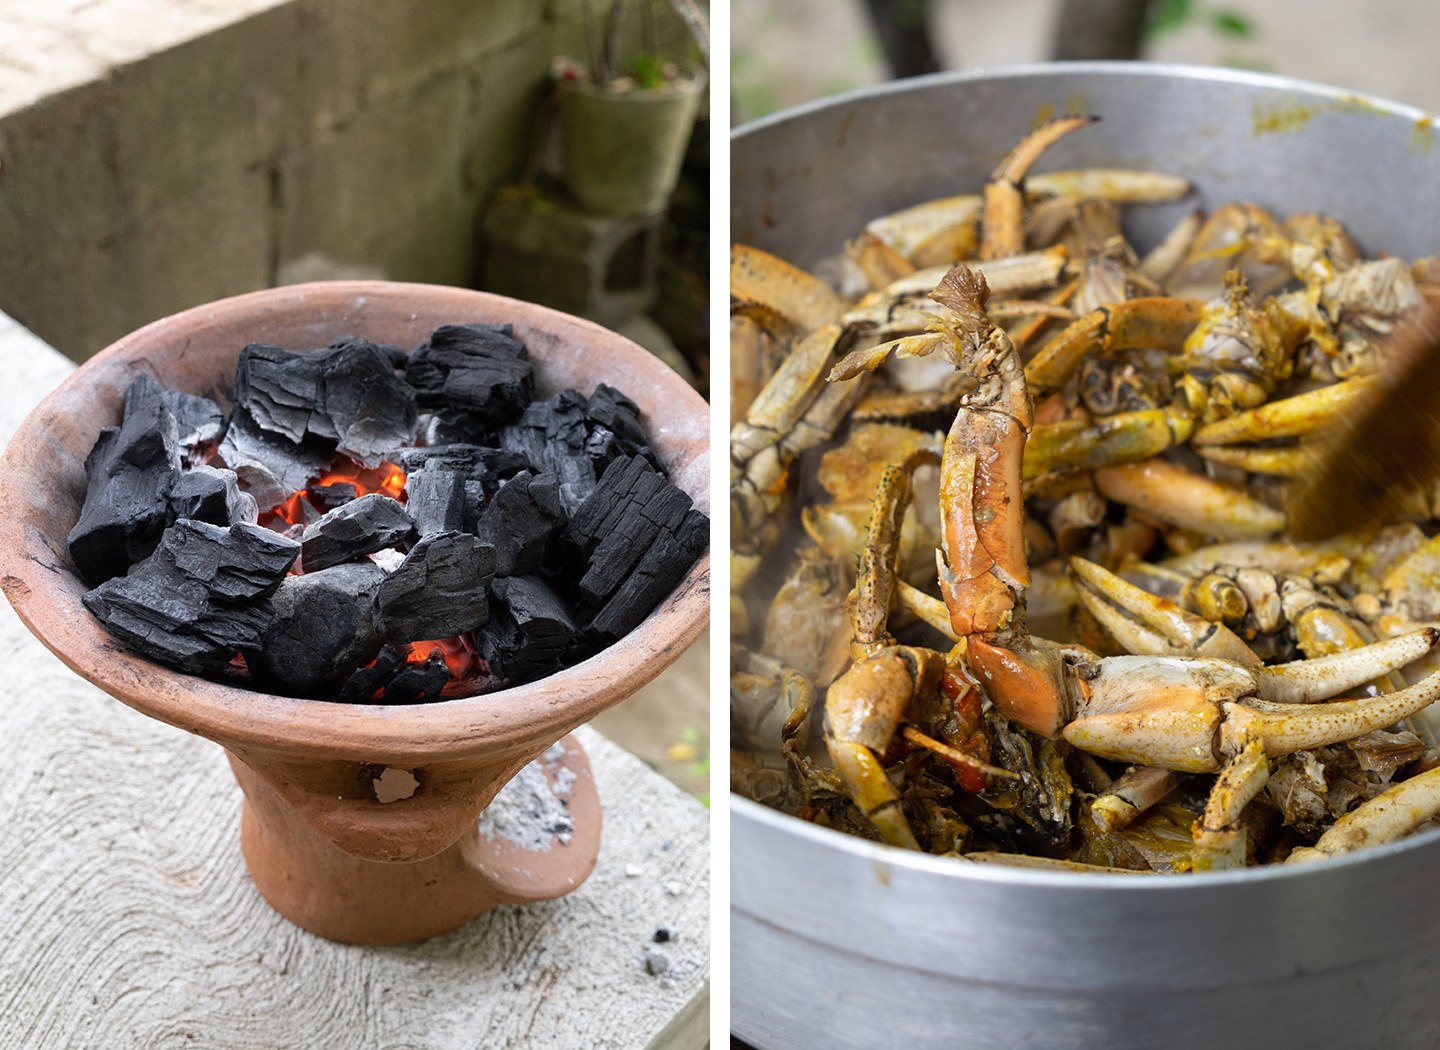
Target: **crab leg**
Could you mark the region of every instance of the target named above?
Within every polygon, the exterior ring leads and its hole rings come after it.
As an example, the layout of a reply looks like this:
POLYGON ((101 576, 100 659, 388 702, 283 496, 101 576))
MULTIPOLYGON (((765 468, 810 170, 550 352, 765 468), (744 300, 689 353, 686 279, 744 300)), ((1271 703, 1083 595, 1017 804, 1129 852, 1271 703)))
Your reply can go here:
POLYGON ((1179 352, 1200 320, 1204 304, 1198 300, 1170 297, 1148 297, 1127 300, 1097 309, 1075 321, 1048 341, 1026 365, 1027 380, 1036 393, 1059 389, 1088 355, 1113 353, 1124 350, 1151 348, 1179 352))
POLYGON ((916 267, 947 266, 973 257, 979 247, 978 206, 975 214, 953 224, 940 228, 921 242, 909 255, 909 259, 916 267))
POLYGON ((1134 507, 1155 519, 1222 539, 1262 538, 1278 532, 1286 525, 1283 513, 1240 490, 1189 471, 1177 464, 1161 459, 1104 468, 1095 472, 1096 485, 1108 499, 1134 507))
POLYGON ((1157 767, 1143 766, 1130 769, 1091 804, 1091 817, 1102 834, 1117 832, 1129 826, 1136 819, 1171 793, 1184 778, 1183 774, 1157 767))
POLYGON ((1194 422, 1188 413, 1168 407, 1121 413, 1095 421, 1071 419, 1035 425, 1025 448, 1023 477, 1028 480, 1054 473, 1090 469, 1150 459, 1171 447, 1183 444, 1190 435, 1194 422))
POLYGON ((1193 191, 1193 184, 1187 179, 1161 172, 1142 170, 1107 168, 1090 168, 1037 174, 1028 179, 1027 188, 1031 193, 1105 200, 1123 204, 1166 203, 1182 199, 1193 191))
POLYGON ((1025 200, 1025 178, 1030 168, 1047 148, 1069 133, 1097 122, 1098 116, 1074 115, 1055 119, 1035 130, 1020 141, 993 172, 984 190, 980 258, 991 259, 1018 254, 1024 251, 1023 215, 1025 200))
POLYGON ((764 449, 773 446, 803 415, 824 387, 824 375, 842 331, 838 325, 827 324, 801 339, 762 388, 751 404, 742 421, 732 428, 730 448, 732 482, 740 476, 746 464, 764 449))
POLYGON ((915 272, 916 266, 874 234, 866 233, 846 244, 846 255, 861 271, 876 290, 881 289, 915 272))
MULTIPOLYGON (((826 745, 837 774, 845 785, 852 799, 867 819, 873 823, 886 842, 894 846, 919 851, 919 845, 904 815, 898 793, 879 760, 871 749, 858 742, 827 738, 826 745)), ((831 687, 832 694, 839 683, 831 687)), ((827 712, 831 705, 827 698, 827 712)))
POLYGON ((1401 839, 1440 814, 1440 767, 1426 771, 1398 784, 1343 816, 1322 835, 1313 847, 1295 849, 1285 863, 1306 863, 1401 839))
POLYGON ((1138 268, 1143 275, 1163 286, 1182 263, 1204 220, 1204 212, 1197 209, 1190 212, 1177 223, 1159 244, 1142 259, 1138 268))
MULTIPOLYGON (((984 274, 993 295, 1013 296, 1051 287, 1058 281, 1069 259, 1068 251, 1062 246, 1054 246, 1046 249, 989 261, 974 267, 984 274)), ((900 277, 868 296, 856 307, 842 314, 842 322, 851 325, 877 322, 878 315, 888 314, 898 302, 905 300, 923 301, 949 271, 950 267, 937 266, 912 272, 900 277)))
POLYGON ((978 851, 960 854, 960 859, 971 862, 1000 865, 1007 867, 1100 874, 1132 875, 1137 876, 1153 874, 1149 871, 1092 864, 1042 856, 991 851, 978 851))
MULTIPOLYGON (((1051 323, 1053 319, 1045 316, 1037 316, 1014 327, 1010 332, 1013 345, 1020 351, 1024 351, 1051 323)), ((1069 306, 1076 295, 1080 285, 1079 280, 1073 280, 1049 293, 1046 301, 1056 305, 1069 306)))
POLYGON ((1217 778, 1201 818, 1195 825, 1191 868, 1196 871, 1228 870, 1245 867, 1247 852, 1247 836, 1239 821, 1244 808, 1264 788, 1270 773, 1264 746, 1257 740, 1250 740, 1226 765, 1217 778))
POLYGON ((1274 401, 1200 427, 1193 435, 1194 445, 1225 445, 1255 441, 1306 436, 1320 426, 1333 421, 1374 384, 1368 377, 1339 382, 1302 394, 1274 401))
POLYGON ((952 641, 959 641, 951 625, 948 611, 942 601, 901 580, 896 579, 895 584, 895 599, 898 604, 922 621, 952 641))
POLYGON ((899 253, 908 257, 913 256, 920 247, 946 229, 976 225, 983 206, 982 198, 977 194, 964 194, 933 200, 912 206, 871 221, 865 227, 867 232, 878 237, 899 253))
POLYGON ((762 250, 744 245, 734 245, 731 250, 730 286, 732 299, 762 303, 779 312, 800 328, 810 331, 833 320, 845 309, 845 302, 840 296, 816 277, 762 250))
POLYGON ((901 464, 889 466, 884 471, 872 503, 872 512, 865 546, 861 553, 856 579, 854 616, 856 644, 868 648, 891 643, 886 624, 895 584, 894 563, 898 552, 903 521, 912 497, 911 476, 921 466, 934 465, 940 460, 933 450, 923 448, 914 452, 901 464))
POLYGON ((1300 476, 1313 467, 1316 461, 1312 449, 1304 445, 1281 447, 1237 447, 1218 445, 1196 446, 1195 451, 1210 462, 1238 468, 1250 473, 1283 478, 1300 476))

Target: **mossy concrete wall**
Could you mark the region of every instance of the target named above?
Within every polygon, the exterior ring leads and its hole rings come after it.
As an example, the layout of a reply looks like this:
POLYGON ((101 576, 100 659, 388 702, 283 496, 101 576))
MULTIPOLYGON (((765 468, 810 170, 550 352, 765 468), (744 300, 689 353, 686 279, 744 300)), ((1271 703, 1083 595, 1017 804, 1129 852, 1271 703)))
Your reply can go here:
POLYGON ((523 168, 552 56, 580 41, 580 8, 571 0, 104 0, 87 4, 0 2, 0 308, 74 359, 82 360, 135 327, 198 303, 279 283, 340 275, 468 284, 476 271, 478 215, 494 189, 523 168))

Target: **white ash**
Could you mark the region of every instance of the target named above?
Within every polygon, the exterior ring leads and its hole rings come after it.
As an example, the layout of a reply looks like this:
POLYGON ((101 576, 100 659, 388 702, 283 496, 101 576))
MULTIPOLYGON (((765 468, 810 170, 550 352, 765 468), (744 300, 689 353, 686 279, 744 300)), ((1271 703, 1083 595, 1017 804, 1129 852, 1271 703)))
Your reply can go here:
POLYGON ((653 976, 662 976, 669 972, 672 966, 672 961, 669 955, 664 950, 649 946, 644 953, 643 960, 646 971, 653 976))
POLYGON ((369 555, 369 559, 388 573, 393 573, 405 559, 405 554, 395 548, 388 548, 369 555))
POLYGON ((575 825, 567 807, 575 775, 567 767, 554 768, 555 761, 564 755, 564 746, 556 745, 535 761, 524 767, 500 792, 480 816, 479 831, 488 838, 502 838, 530 851, 548 851, 557 839, 563 846, 570 843, 575 825))

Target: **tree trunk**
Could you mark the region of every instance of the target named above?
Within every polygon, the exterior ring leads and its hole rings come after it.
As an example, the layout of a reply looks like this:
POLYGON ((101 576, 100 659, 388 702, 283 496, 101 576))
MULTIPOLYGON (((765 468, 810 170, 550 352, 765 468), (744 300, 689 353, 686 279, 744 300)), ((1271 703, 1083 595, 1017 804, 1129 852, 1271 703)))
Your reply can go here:
POLYGON ((936 72, 941 68, 931 38, 929 28, 929 0, 865 0, 866 8, 876 32, 892 76, 898 78, 936 72))
POLYGON ((1063 0, 1053 42, 1053 57, 1057 60, 1134 59, 1138 56, 1150 0, 1063 0))

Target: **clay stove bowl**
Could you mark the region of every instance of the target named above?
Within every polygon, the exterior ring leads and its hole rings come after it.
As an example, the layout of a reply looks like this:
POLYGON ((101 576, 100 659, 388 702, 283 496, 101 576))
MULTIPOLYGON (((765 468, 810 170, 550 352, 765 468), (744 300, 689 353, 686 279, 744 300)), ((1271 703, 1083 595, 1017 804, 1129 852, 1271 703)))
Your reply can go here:
POLYGON ((245 794, 241 846, 259 891, 286 917, 310 930, 341 940, 376 943, 415 939, 453 929, 496 904, 544 899, 569 891, 590 873, 598 847, 599 807, 582 750, 568 738, 562 763, 576 774, 570 806, 576 829, 570 845, 537 852, 477 834, 476 819, 507 779, 566 735, 650 681, 698 638, 708 618, 709 562, 706 555, 641 625, 602 653, 542 680, 497 693, 415 706, 359 706, 278 696, 186 675, 137 655, 109 635, 80 603, 87 588, 68 557, 65 541, 85 494, 84 461, 101 427, 118 422, 124 388, 142 371, 177 389, 209 396, 229 407, 236 359, 247 342, 314 348, 346 334, 414 348, 445 322, 511 322, 535 361, 537 397, 571 386, 587 394, 601 381, 614 385, 638 403, 654 449, 674 481, 708 513, 708 408, 702 399, 673 372, 639 346, 594 324, 534 305, 469 290, 413 284, 348 281, 291 286, 231 298, 162 319, 123 338, 82 366, 28 415, 0 460, 0 570, 4 591, 29 629, 70 668, 117 699, 152 717, 221 743, 245 794), (418 784, 408 798, 380 802, 375 781, 386 768, 409 772, 418 784))

